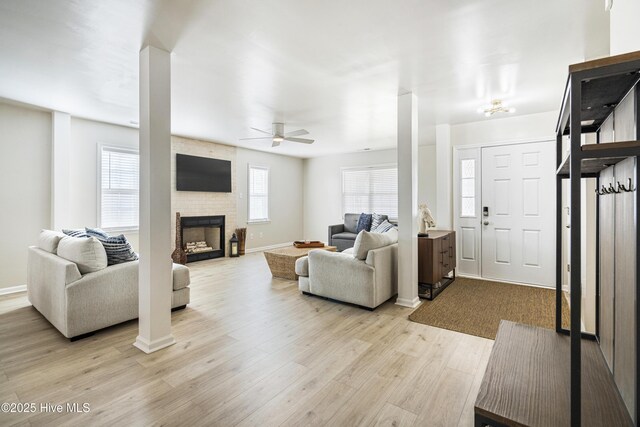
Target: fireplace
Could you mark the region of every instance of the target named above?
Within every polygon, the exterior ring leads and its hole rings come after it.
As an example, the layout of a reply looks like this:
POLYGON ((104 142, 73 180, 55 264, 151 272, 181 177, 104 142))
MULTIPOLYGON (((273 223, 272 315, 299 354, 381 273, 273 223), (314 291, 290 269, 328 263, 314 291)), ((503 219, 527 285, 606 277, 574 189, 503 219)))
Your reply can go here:
POLYGON ((180 220, 182 240, 181 244, 187 255, 187 262, 197 261, 221 257, 225 257, 225 216, 216 216, 181 217, 180 220))

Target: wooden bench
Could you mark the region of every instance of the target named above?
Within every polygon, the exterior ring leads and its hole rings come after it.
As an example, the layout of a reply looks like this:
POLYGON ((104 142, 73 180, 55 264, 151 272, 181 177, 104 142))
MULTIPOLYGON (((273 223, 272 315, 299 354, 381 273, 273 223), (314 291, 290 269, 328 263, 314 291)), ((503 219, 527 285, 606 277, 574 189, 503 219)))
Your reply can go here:
MULTIPOLYGON (((475 426, 545 426, 570 426, 570 337, 547 329, 502 320, 475 405, 475 426)), ((582 426, 633 426, 632 422, 597 343, 590 340, 582 340, 582 426)))

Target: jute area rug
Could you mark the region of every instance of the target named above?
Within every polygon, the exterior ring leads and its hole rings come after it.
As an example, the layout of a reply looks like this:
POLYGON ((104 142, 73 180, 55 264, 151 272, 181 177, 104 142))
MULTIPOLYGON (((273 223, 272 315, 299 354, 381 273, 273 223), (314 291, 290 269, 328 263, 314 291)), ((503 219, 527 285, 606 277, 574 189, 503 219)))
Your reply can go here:
MULTIPOLYGON (((555 330, 555 290, 465 278, 458 278, 432 301, 425 300, 409 317, 410 321, 491 339, 495 339, 500 321, 507 320, 555 330)), ((568 328, 570 312, 566 300, 563 295, 563 326, 568 328)))

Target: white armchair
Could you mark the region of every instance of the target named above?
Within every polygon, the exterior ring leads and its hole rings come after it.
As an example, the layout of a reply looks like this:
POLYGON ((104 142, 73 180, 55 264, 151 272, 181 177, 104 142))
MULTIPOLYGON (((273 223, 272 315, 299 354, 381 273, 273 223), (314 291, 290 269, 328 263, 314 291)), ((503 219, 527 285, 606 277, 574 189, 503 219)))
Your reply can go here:
MULTIPOLYGON (((82 275, 75 263, 36 247, 29 247, 27 289, 29 302, 66 337, 74 340, 94 331, 138 317, 138 260, 110 266, 101 270, 82 275)), ((181 265, 173 264, 173 279, 172 308, 183 308, 190 302, 190 277, 188 268, 181 265)))
POLYGON ((354 304, 371 309, 375 308, 389 299, 397 293, 397 244, 392 244, 380 248, 369 250, 364 260, 357 259, 353 254, 353 248, 342 253, 319 250, 309 252, 309 256, 298 259, 296 263, 296 273, 299 277, 299 290, 305 294, 311 294, 354 304))

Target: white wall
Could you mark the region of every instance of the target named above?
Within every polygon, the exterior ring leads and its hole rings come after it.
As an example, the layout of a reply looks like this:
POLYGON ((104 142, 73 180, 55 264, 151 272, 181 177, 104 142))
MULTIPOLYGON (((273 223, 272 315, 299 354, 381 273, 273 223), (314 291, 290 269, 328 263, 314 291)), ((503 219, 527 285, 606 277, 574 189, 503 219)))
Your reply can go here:
POLYGON ((0 239, 0 288, 24 285, 26 281, 27 247, 36 244, 38 235, 41 229, 50 227, 51 213, 51 135, 52 125, 50 113, 6 104, 0 104, 0 182, 0 199, 2 203, 0 210, 0 224, 2 224, 2 239, 0 239))
MULTIPOLYGON (((97 227, 98 191, 97 177, 98 153, 98 148, 100 144, 112 146, 138 149, 138 129, 71 117, 70 175, 71 191, 69 217, 61 222, 65 228, 97 227)), ((138 250, 138 232, 126 232, 126 236, 133 246, 134 250, 138 250)))
POLYGON ((247 235, 246 250, 281 244, 303 239, 303 198, 304 176, 303 171, 304 163, 303 159, 274 154, 241 148, 237 148, 237 185, 238 227, 247 227, 247 235), (248 208, 247 200, 248 184, 248 164, 269 167, 269 211, 270 221, 266 223, 247 224, 248 208))
MULTIPOLYGON (((387 150, 370 151, 305 159, 304 176, 304 235, 306 239, 327 241, 328 235, 328 225, 342 223, 342 192, 341 169, 349 167, 379 165, 396 163, 397 155, 395 149, 387 150)), ((435 208, 436 197, 435 184, 435 146, 431 145, 419 146, 419 174, 418 197, 419 202, 426 202, 433 212, 435 208)))
MULTIPOLYGON (((488 118, 474 122, 466 123, 451 126, 451 145, 484 144, 502 142, 507 142, 538 139, 550 139, 555 140, 555 131, 558 115, 558 111, 551 111, 542 113, 501 118, 488 118)), ((562 95, 558 94, 558 103, 562 95)))
POLYGON ((638 25, 638 19, 640 16, 640 0, 615 0, 610 13, 610 51, 611 55, 621 54, 640 50, 640 25, 638 25))

